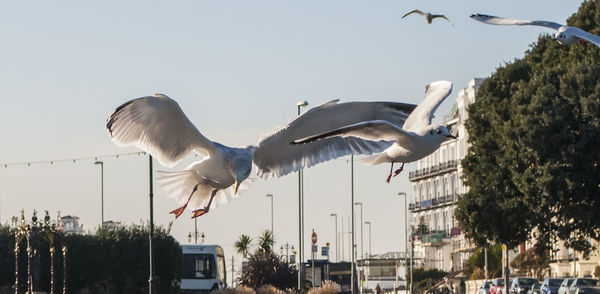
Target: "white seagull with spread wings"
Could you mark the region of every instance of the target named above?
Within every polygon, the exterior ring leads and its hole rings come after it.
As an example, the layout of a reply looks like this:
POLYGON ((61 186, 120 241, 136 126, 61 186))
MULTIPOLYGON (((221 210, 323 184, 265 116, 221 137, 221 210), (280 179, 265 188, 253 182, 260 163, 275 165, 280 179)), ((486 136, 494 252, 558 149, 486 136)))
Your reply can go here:
POLYGON ((441 14, 432 14, 428 12, 426 13, 421 11, 417 9, 416 9, 409 12, 402 16, 402 18, 404 18, 409 15, 415 13, 425 17, 426 22, 429 24, 431 24, 433 19, 438 18, 442 18, 449 22, 452 26, 454 26, 452 23, 445 15, 441 14))
POLYGON ((376 141, 382 140, 395 142, 391 146, 381 153, 360 159, 362 163, 370 165, 385 163, 391 163, 390 173, 385 181, 389 183, 392 176, 394 162, 401 162, 402 166, 394 172, 395 177, 403 170, 404 164, 418 160, 432 153, 440 147, 441 143, 449 139, 457 138, 450 134, 445 126, 432 124, 435 111, 444 100, 451 93, 452 83, 448 81, 437 81, 427 85, 424 99, 413 111, 403 125, 398 125, 390 121, 382 120, 365 121, 347 126, 318 135, 295 140, 293 144, 304 144, 316 142, 320 140, 338 137, 346 138, 351 137, 376 141))
POLYGON ((386 149, 393 142, 377 141, 368 141, 356 138, 333 138, 309 144, 299 145, 289 144, 294 140, 363 121, 384 120, 402 125, 416 105, 390 102, 357 102, 339 103, 336 99, 309 110, 260 139, 257 145, 236 148, 226 146, 210 140, 203 136, 184 114, 176 101, 162 94, 155 95, 131 100, 120 106, 109 116, 106 127, 113 142, 120 146, 136 146, 156 157, 165 166, 171 167, 193 152, 202 156, 201 160, 193 163, 183 171, 173 172, 160 172, 159 181, 170 196, 175 198, 181 206, 171 212, 178 218, 188 205, 193 209, 193 218, 207 213, 213 203, 213 198, 217 197, 215 204, 225 203, 231 197, 236 194, 240 183, 247 179, 251 171, 253 162, 258 168, 258 174, 265 178, 272 176, 279 177, 306 167, 350 154, 373 154, 386 149))
POLYGON ((557 30, 557 32, 554 36, 554 40, 558 41, 561 45, 568 45, 577 42, 589 41, 600 48, 600 37, 576 27, 572 27, 549 21, 511 19, 481 14, 472 14, 470 17, 476 20, 487 24, 498 25, 518 25, 520 26, 525 25, 540 26, 557 30))

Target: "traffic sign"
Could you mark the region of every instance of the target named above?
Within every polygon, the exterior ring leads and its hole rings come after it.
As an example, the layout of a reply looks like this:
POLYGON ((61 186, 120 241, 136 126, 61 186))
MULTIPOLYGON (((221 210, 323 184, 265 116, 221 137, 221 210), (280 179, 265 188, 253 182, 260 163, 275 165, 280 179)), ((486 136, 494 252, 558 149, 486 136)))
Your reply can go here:
POLYGON ((316 244, 317 242, 317 235, 314 231, 314 229, 311 236, 312 244, 316 244))

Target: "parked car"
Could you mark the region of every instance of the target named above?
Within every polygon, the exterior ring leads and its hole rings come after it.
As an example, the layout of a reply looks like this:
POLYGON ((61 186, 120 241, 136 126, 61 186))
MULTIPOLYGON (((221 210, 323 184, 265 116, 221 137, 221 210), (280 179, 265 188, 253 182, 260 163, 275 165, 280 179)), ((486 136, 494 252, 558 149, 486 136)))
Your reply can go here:
POLYGON ((543 282, 540 287, 540 294, 558 294, 558 290, 560 286, 563 281, 563 279, 559 278, 546 278, 543 282))
POLYGON ((596 294, 600 293, 600 288, 598 285, 598 281, 597 279, 589 278, 575 278, 570 287, 568 293, 571 294, 596 294))
POLYGON ((572 278, 567 278, 563 280, 563 281, 559 287, 557 294, 567 294, 568 292, 568 290, 574 279, 572 278))
POLYGON ((504 283, 504 279, 502 278, 497 278, 493 280, 492 279, 492 284, 489 291, 489 294, 501 294, 503 291, 504 283))
POLYGON ((521 277, 517 277, 512 280, 512 283, 509 290, 511 294, 527 294, 528 291, 534 284, 539 283, 537 279, 533 278, 521 277))
POLYGON ((527 294, 540 294, 540 284, 537 280, 536 283, 532 285, 530 289, 527 292, 527 294))
POLYGON ((489 292, 492 285, 492 281, 484 281, 479 289, 478 294, 490 294, 490 292, 489 292))

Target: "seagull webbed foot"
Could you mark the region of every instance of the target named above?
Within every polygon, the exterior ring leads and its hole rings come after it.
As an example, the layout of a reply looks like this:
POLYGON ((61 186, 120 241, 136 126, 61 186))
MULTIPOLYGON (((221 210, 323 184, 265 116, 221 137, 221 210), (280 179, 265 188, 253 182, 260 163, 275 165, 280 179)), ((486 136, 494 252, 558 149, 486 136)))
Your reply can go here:
POLYGON ((193 214, 191 218, 195 218, 203 215, 209 212, 209 208, 207 206, 206 208, 195 210, 194 209, 193 214))
POLYGON ((187 206, 187 205, 188 204, 184 205, 170 212, 170 214, 174 214, 176 218, 177 219, 183 212, 187 206))
POLYGON ((396 176, 401 172, 403 171, 404 163, 403 163, 401 167, 395 171, 393 176, 395 177, 396 176))

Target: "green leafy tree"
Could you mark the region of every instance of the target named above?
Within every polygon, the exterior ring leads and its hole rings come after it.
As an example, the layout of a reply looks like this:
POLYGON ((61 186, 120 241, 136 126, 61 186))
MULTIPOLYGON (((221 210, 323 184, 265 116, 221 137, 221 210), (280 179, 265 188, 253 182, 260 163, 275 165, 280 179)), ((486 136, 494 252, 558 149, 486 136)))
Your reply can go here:
MULTIPOLYGON (((490 241, 514 247, 533 236, 537 241, 537 250, 542 252, 558 239, 565 240, 567 246, 586 253, 590 248, 589 238, 600 240, 600 219, 596 216, 600 208, 600 72, 600 49, 592 44, 560 45, 548 35, 542 35, 524 56, 500 67, 479 87, 477 100, 469 109, 469 118, 466 124, 470 146, 468 154, 462 162, 465 184, 471 188, 458 202, 456 217, 465 234, 481 247, 490 241)), ((600 34, 600 0, 583 2, 577 13, 568 19, 567 24, 578 27, 594 34, 600 34)))
MULTIPOLYGON (((467 275, 468 275, 476 279, 483 279, 485 276, 485 249, 482 247, 478 247, 473 253, 469 259, 467 263, 465 268, 467 275)), ((492 245, 488 247, 488 277, 492 278, 498 276, 502 271, 501 264, 502 252, 501 245, 492 245)))
POLYGON ((243 258, 247 258, 250 248, 252 241, 251 237, 247 235, 244 234, 243 233, 235 243, 234 245, 238 253, 242 254, 243 258))
POLYGON ((297 269, 292 265, 286 262, 280 257, 270 250, 258 250, 250 256, 247 267, 243 273, 239 280, 240 284, 246 286, 256 289, 265 285, 271 285, 279 289, 283 290, 295 287, 297 282, 297 269))
MULTIPOLYGON (((415 268, 413 271, 413 277, 414 281, 413 285, 415 293, 417 293, 430 287, 438 281, 444 278, 449 273, 438 269, 432 269, 426 270, 422 268, 415 268)), ((406 278, 407 284, 411 284, 410 276, 408 273, 405 278, 406 278)))
POLYGON ((268 230, 265 230, 259 238, 258 243, 258 249, 264 251, 272 251, 273 246, 275 242, 274 236, 272 231, 268 230))

